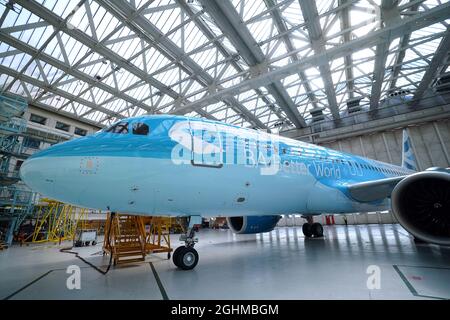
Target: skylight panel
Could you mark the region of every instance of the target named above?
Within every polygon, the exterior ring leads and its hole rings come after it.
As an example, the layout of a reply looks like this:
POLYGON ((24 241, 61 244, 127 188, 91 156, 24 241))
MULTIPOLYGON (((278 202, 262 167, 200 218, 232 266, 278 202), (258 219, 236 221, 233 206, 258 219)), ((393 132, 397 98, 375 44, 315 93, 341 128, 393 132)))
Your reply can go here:
POLYGON ((62 90, 72 93, 72 94, 77 96, 83 91, 87 89, 88 85, 88 84, 82 81, 78 80, 72 82, 58 87, 62 90))
POLYGON ((141 108, 139 108, 137 107, 134 112, 134 116, 140 116, 148 113, 147 111, 141 108))
POLYGON ((281 80, 282 83, 284 87, 288 87, 293 85, 294 84, 298 83, 300 80, 298 74, 293 74, 281 80))
POLYGON ((155 48, 151 47, 150 49, 145 52, 145 57, 147 65, 147 72, 150 74, 157 72, 157 71, 171 63, 171 61, 165 57, 162 53, 156 50, 155 48))
POLYGON ((145 15, 146 18, 164 34, 168 33, 170 31, 181 23, 181 10, 178 6, 176 8, 154 12, 148 15, 145 15))
POLYGON ((224 87, 229 87, 237 84, 241 82, 241 78, 239 77, 233 77, 236 73, 236 71, 232 68, 227 68, 227 69, 222 77, 223 82, 221 82, 221 85, 224 87))
POLYGON ((37 60, 38 61, 39 61, 41 67, 46 79, 47 82, 48 80, 48 83, 53 84, 54 81, 64 76, 66 74, 63 71, 45 62, 37 60))
POLYGON ((320 73, 318 69, 319 68, 313 67, 305 70, 305 74, 307 75, 309 84, 310 84, 313 90, 316 90, 320 88, 323 88, 324 86, 322 78, 320 77, 320 73))
POLYGON ((0 73, 0 89, 3 90, 12 82, 13 78, 5 74, 0 73))
MULTIPOLYGON (((89 19, 88 19, 86 11, 86 4, 80 7, 70 18, 68 22, 69 22, 71 26, 75 27, 77 29, 82 31, 92 37, 93 37, 93 35, 91 31, 89 19)), ((97 3, 95 5, 98 7, 97 3)))
POLYGON ((137 100, 141 100, 146 96, 150 95, 150 90, 148 84, 143 84, 139 86, 128 91, 126 91, 126 94, 132 97, 137 100))
POLYGON ((225 104, 222 102, 216 102, 218 103, 211 104, 205 107, 204 110, 209 113, 215 112, 216 111, 225 107, 225 104))
POLYGON ((216 58, 218 61, 223 60, 224 57, 218 52, 217 48, 210 48, 212 49, 207 49, 193 55, 191 57, 194 61, 203 68, 205 69, 212 65, 216 62, 216 58))
POLYGON ((28 44, 33 47, 40 48, 49 38, 53 32, 53 28, 48 26, 44 27, 32 28, 25 30, 11 33, 11 36, 23 42, 28 44))
POLYGON ((121 24, 122 23, 102 7, 100 5, 93 19, 95 24, 95 28, 98 40, 101 41, 105 39, 112 31, 116 29, 119 24, 121 24))
POLYGON ((258 42, 263 41, 279 33, 273 24, 273 20, 271 19, 266 19, 261 21, 257 21, 248 25, 247 26, 254 39, 258 42))
POLYGON ((185 39, 184 48, 185 52, 189 52, 203 45, 208 42, 208 40, 201 31, 195 24, 194 22, 189 22, 184 28, 185 39))
POLYGON ((125 109, 129 108, 127 102, 121 99, 114 99, 114 100, 103 105, 103 107, 109 110, 114 112, 121 113, 126 116, 125 109))
POLYGON ((108 116, 104 113, 99 111, 94 111, 83 117, 85 118, 94 121, 98 121, 106 116, 108 116))
POLYGON ((72 102, 72 104, 78 115, 82 115, 90 110, 90 108, 84 105, 77 102, 72 102))
POLYGON ((0 58, 0 64, 10 68, 11 69, 15 71, 19 71, 28 63, 31 58, 32 57, 27 54, 23 53, 19 53, 12 56, 8 56, 3 58, 0 58))
POLYGON ((160 103, 160 105, 165 105, 170 103, 174 101, 174 99, 167 95, 164 95, 160 103))
POLYGON ((121 42, 115 43, 112 45, 108 46, 109 48, 124 59, 127 60, 130 58, 141 49, 141 43, 139 38, 131 38, 133 39, 128 39, 121 42))
POLYGON ((67 99, 63 97, 59 96, 55 96, 51 98, 49 102, 49 100, 46 101, 46 103, 56 108, 57 109, 62 108, 65 104, 69 103, 70 100, 67 99))
POLYGON ((431 9, 441 4, 447 3, 450 0, 427 0, 422 3, 422 7, 428 7, 426 8, 431 9))
POLYGON ((115 72, 115 73, 119 88, 119 90, 123 90, 128 87, 132 84, 136 83, 141 80, 140 79, 126 70, 122 68, 115 72))
MULTIPOLYGON (((28 98, 35 99, 37 96, 40 90, 40 88, 36 86, 30 84, 23 81, 19 83, 21 83, 23 90, 24 91, 19 91, 18 94, 28 98), (28 93, 30 96, 32 97, 28 97, 28 93)), ((0 81, 0 89, 1 87, 1 79, 0 81)))
POLYGON ((418 38, 426 36, 431 36, 437 33, 444 32, 446 31, 446 27, 441 23, 437 23, 428 27, 417 30, 411 33, 411 41, 412 41, 418 38))
MULTIPOLYGON (((287 54, 287 50, 285 45, 282 41, 275 49, 275 50, 270 53, 270 58, 272 59, 276 59, 280 57, 284 56, 287 54)), ((286 57, 275 61, 271 63, 271 66, 282 67, 289 64, 291 59, 288 55, 286 57)))
POLYGON ((304 20, 303 15, 301 11, 300 6, 298 1, 294 0, 295 1, 291 1, 289 5, 285 7, 280 10, 285 20, 291 25, 296 25, 304 23, 304 20))
POLYGON ((86 46, 73 38, 64 33, 60 32, 61 39, 63 44, 70 64, 72 65, 77 61, 83 57, 90 49, 86 46))
POLYGON ((91 89, 96 103, 99 104, 103 103, 106 100, 112 97, 112 94, 109 93, 97 87, 94 87, 91 89))
POLYGON ((336 0, 318 0, 320 1, 316 1, 317 10, 319 15, 323 14, 337 7, 338 4, 336 0))
POLYGON ((375 55, 375 47, 371 47, 373 48, 367 48, 353 52, 352 57, 354 61, 363 60, 370 58, 373 58, 375 55))
POLYGON ((263 1, 257 2, 256 2, 252 0, 245 0, 243 19, 245 21, 246 21, 259 14, 266 10, 266 7, 263 1))
POLYGON ((54 0, 38 0, 36 1, 40 3, 45 7, 61 17, 65 17, 76 7, 77 3, 75 2, 70 2, 54 0))

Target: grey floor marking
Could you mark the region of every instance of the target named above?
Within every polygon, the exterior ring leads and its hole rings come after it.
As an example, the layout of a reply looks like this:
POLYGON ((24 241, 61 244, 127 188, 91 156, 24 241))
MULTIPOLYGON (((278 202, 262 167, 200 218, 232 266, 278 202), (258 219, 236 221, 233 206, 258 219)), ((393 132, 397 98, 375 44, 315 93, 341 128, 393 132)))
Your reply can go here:
POLYGON ((152 262, 149 262, 151 269, 161 293, 163 300, 169 300, 169 298, 164 288, 157 272, 152 262))
POLYGON ((10 295, 2 299, 4 300, 8 300, 19 293, 35 283, 43 278, 55 270, 49 270, 49 271, 32 281, 23 287, 16 291, 10 295))
MULTIPOLYGON (((442 300, 448 300, 448 299, 440 297, 423 295, 419 294, 415 288, 413 286, 408 280, 404 274, 400 270, 398 265, 393 265, 393 267, 399 275, 400 277, 413 295, 415 296, 429 298, 437 299, 442 300)), ((439 268, 442 269, 449 269, 447 268, 439 268)), ((432 267, 427 267, 430 268, 434 268, 432 267)), ((406 266, 404 267, 409 267, 407 266, 406 266)))

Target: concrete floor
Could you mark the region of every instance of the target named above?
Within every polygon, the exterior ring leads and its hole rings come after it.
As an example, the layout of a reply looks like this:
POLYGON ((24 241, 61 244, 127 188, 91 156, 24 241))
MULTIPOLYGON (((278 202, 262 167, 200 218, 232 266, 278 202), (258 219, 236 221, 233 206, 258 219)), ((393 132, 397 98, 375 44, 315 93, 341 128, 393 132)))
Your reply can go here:
MULTIPOLYGON (((0 298, 17 299, 162 299, 166 297, 170 299, 450 299, 450 248, 424 244, 416 244, 408 233, 398 225, 361 225, 357 226, 326 226, 324 239, 305 239, 299 227, 281 227, 263 235, 236 235, 227 230, 203 230, 198 233, 200 241, 196 247, 200 255, 200 261, 196 269, 189 271, 178 270, 170 260, 166 260, 166 254, 150 255, 145 263, 113 268, 104 276, 78 259, 73 255, 59 252, 61 246, 49 244, 19 247, 15 246, 0 253, 0 298), (67 290, 66 281, 69 276, 66 272, 68 265, 78 265, 81 269, 81 290, 67 290), (380 289, 367 289, 369 265, 380 271, 380 289)), ((109 258, 101 256, 101 244, 94 247, 79 248, 79 253, 97 266, 106 266, 109 258)), ((178 244, 178 236, 173 236, 172 244, 178 244)))

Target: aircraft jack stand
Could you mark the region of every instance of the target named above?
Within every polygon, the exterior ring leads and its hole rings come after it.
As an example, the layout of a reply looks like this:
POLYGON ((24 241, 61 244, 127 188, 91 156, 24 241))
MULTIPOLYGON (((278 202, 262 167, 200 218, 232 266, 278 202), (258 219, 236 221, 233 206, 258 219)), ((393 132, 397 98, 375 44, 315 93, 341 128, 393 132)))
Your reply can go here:
POLYGON ((194 248, 195 243, 199 241, 195 237, 195 233, 197 230, 196 225, 200 225, 202 221, 200 216, 191 216, 189 223, 188 228, 182 228, 186 230, 185 234, 180 235, 180 241, 184 241, 186 245, 178 247, 173 254, 173 261, 175 265, 179 268, 183 270, 191 270, 197 265, 199 260, 199 256, 197 252, 194 248))
POLYGON ((303 233, 306 238, 313 238, 311 237, 318 238, 323 237, 323 226, 319 223, 313 221, 313 216, 302 216, 307 222, 303 224, 302 229, 303 233))

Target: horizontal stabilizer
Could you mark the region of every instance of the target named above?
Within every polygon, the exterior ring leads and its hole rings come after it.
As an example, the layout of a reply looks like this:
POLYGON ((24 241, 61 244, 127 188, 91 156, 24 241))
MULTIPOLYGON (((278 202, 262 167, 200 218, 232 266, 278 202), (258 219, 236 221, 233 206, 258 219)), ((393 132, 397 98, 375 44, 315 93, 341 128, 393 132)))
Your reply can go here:
POLYGON ((354 199, 361 202, 368 202, 385 199, 385 198, 390 197, 391 194, 396 185, 407 176, 401 176, 397 177, 386 178, 378 180, 357 183, 348 186, 348 189, 351 196, 354 199))

